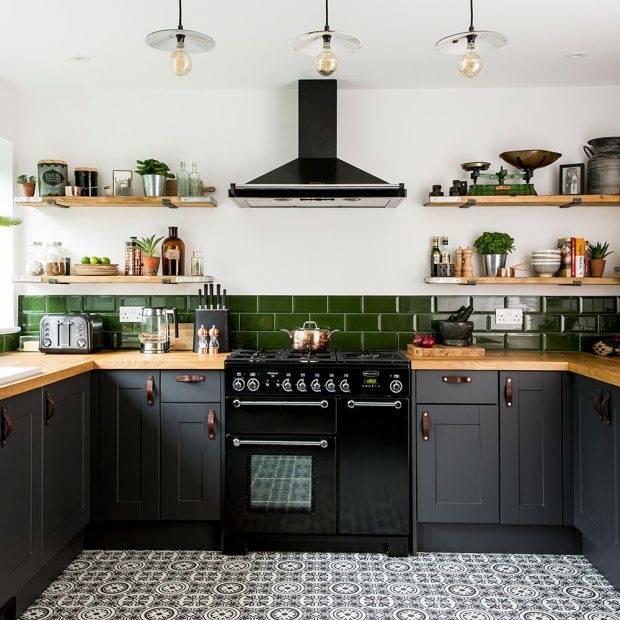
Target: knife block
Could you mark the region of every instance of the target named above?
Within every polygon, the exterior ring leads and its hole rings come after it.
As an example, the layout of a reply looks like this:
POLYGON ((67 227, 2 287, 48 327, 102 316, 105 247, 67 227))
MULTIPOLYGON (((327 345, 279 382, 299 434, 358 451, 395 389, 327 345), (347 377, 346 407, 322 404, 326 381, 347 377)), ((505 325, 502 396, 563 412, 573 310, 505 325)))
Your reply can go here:
POLYGON ((194 353, 198 351, 198 337, 197 332, 203 324, 208 331, 214 325, 219 331, 218 339, 219 343, 219 352, 229 352, 229 341, 228 318, 229 311, 226 309, 195 309, 195 316, 194 326, 193 349, 194 353))

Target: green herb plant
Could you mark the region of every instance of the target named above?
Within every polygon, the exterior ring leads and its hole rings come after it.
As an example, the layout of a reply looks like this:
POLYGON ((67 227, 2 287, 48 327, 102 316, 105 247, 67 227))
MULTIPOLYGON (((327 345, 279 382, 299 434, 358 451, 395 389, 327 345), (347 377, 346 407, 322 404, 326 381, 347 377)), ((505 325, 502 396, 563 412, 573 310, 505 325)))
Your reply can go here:
POLYGON ((155 159, 146 159, 144 160, 137 160, 138 165, 136 171, 140 176, 149 175, 160 175, 169 178, 175 178, 175 175, 171 173, 168 165, 155 159))
POLYGON ((154 257, 158 244, 165 238, 162 236, 156 239, 154 235, 150 237, 143 237, 137 240, 137 244, 140 249, 149 257, 154 257))
POLYGON ((478 253, 482 255, 497 254, 507 254, 511 252, 515 249, 514 240, 511 236, 505 233, 495 232, 485 232, 475 240, 473 245, 478 253))
POLYGON ((588 242, 588 257, 592 260, 600 260, 604 259, 608 256, 614 252, 609 250, 609 242, 598 242, 593 244, 588 242))
POLYGON ((0 216, 0 227, 9 227, 16 226, 21 224, 23 220, 19 218, 12 217, 8 216, 0 216))
POLYGON ((18 184, 31 183, 36 183, 36 177, 31 175, 32 176, 30 176, 23 174, 17 177, 17 182, 18 184))

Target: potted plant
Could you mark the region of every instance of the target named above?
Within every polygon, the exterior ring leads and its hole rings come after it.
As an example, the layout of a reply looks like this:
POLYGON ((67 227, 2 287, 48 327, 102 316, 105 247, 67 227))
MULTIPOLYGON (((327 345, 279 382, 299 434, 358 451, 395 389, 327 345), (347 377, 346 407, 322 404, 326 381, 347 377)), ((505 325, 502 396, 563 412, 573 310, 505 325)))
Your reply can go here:
POLYGON ((165 193, 166 180, 174 178, 174 174, 171 173, 168 165, 155 159, 146 159, 144 160, 137 160, 138 165, 136 171, 143 179, 145 195, 151 197, 163 196, 165 193))
POLYGON ((23 197, 32 197, 35 195, 36 181, 36 177, 23 174, 17 177, 17 184, 22 186, 23 197))
POLYGON ((477 238, 473 244, 478 254, 482 256, 485 274, 486 276, 495 277, 501 275, 501 269, 505 268, 506 264, 507 255, 514 250, 514 238, 505 233, 495 232, 485 232, 477 238))
POLYGON ((606 262, 605 258, 614 252, 610 251, 608 242, 598 242, 593 244, 588 243, 588 256, 590 263, 590 275, 593 277, 602 277, 604 272, 606 262))
POLYGON ((158 274, 160 260, 160 256, 155 256, 158 244, 164 239, 163 235, 155 240, 155 235, 148 237, 144 237, 137 240, 137 244, 142 252, 143 275, 154 276, 158 274))

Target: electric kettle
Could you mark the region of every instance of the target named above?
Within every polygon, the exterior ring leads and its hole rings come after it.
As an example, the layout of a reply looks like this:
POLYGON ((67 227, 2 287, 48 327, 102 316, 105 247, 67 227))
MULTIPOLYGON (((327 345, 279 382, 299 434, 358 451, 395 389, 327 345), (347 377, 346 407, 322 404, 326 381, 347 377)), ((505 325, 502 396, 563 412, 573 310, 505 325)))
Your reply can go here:
POLYGON ((141 345, 140 349, 141 353, 150 354, 165 353, 169 351, 170 347, 170 322, 174 323, 174 337, 179 338, 178 320, 176 308, 169 309, 163 308, 152 308, 146 307, 142 309, 140 331, 139 338, 141 345))

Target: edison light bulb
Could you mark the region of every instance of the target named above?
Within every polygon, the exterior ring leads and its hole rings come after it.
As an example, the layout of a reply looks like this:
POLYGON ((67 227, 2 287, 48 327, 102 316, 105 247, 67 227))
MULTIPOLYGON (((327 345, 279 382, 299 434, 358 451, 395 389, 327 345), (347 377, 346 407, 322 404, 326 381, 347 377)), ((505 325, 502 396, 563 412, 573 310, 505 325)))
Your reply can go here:
POLYGON ((177 49, 171 54, 170 59, 172 68, 176 75, 181 76, 186 75, 192 69, 192 63, 191 56, 185 51, 184 44, 180 41, 177 45, 177 49))
POLYGON ((480 73, 482 66, 482 59, 476 52, 473 44, 469 43, 465 54, 459 58, 458 68, 461 74, 467 77, 475 77, 480 73))
POLYGON ((328 76, 334 73, 338 66, 338 59, 331 49, 331 46, 329 42, 325 41, 322 50, 316 58, 316 68, 319 73, 324 76, 328 76))

